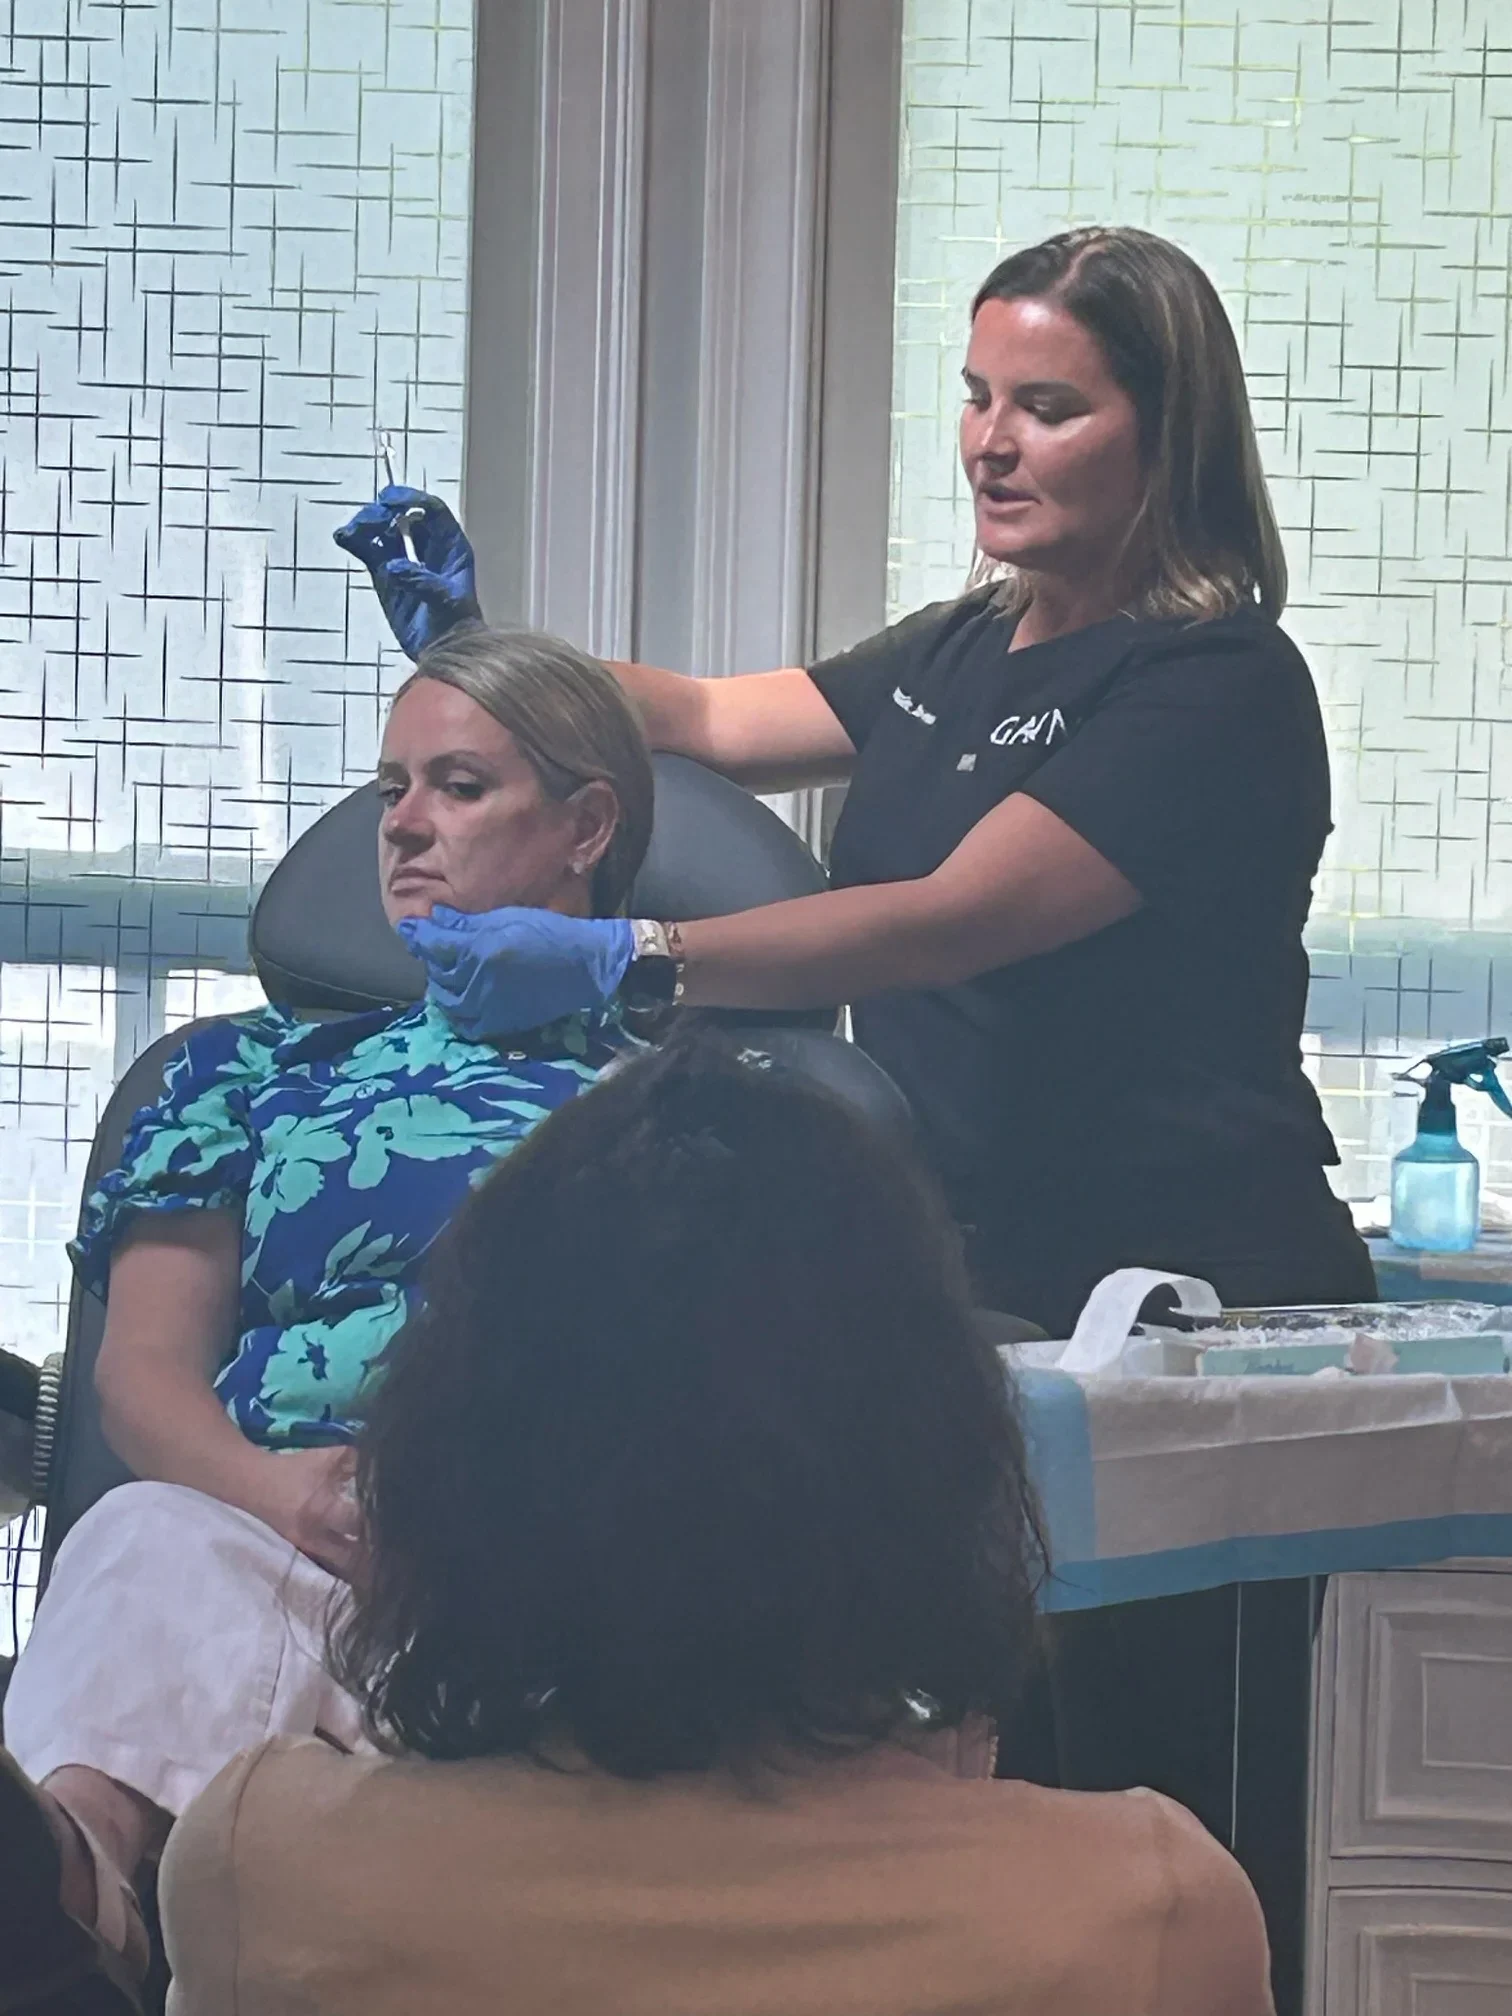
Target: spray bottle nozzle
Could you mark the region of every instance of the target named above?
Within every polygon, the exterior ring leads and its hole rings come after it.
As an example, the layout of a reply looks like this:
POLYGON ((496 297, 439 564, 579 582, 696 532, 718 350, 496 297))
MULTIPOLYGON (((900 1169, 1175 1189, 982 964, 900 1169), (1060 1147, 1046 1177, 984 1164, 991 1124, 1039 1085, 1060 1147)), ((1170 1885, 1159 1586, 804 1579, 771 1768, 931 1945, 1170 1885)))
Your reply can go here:
POLYGON ((1505 1056, 1511 1046, 1507 1038, 1491 1037, 1477 1042, 1453 1046, 1427 1056, 1396 1077, 1437 1089, 1446 1096, 1448 1087, 1457 1084, 1486 1093, 1503 1114, 1512 1119, 1512 1104, 1497 1075, 1497 1060, 1505 1056))

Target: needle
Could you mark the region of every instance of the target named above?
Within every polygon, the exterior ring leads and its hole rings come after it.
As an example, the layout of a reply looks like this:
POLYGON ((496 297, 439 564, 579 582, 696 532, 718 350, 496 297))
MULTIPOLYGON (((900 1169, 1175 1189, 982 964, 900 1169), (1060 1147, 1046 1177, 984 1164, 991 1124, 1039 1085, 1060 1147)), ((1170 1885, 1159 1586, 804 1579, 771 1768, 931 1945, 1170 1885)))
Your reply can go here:
MULTIPOLYGON (((402 514, 398 520, 398 528, 406 557, 412 562, 418 562, 418 557, 410 530, 410 523, 424 515, 421 511, 414 510, 402 514)), ((378 445, 385 469, 387 486, 391 488, 396 487, 392 448, 392 438, 388 431, 383 430, 378 433, 378 445)))

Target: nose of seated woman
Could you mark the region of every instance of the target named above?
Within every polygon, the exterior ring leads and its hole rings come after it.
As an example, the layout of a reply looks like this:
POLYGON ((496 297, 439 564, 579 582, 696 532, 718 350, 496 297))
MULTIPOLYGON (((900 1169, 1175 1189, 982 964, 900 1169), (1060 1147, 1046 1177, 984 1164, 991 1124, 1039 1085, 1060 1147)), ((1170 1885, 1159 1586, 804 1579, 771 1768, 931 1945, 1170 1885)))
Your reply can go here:
POLYGON ((421 675, 412 680, 394 703, 384 734, 377 779, 384 808, 379 835, 379 871, 384 911, 390 923, 428 914, 437 903, 471 913, 517 904, 586 917, 592 913, 593 872, 612 839, 620 813, 613 787, 603 779, 584 780, 533 765, 513 735, 482 706, 455 687, 421 675))

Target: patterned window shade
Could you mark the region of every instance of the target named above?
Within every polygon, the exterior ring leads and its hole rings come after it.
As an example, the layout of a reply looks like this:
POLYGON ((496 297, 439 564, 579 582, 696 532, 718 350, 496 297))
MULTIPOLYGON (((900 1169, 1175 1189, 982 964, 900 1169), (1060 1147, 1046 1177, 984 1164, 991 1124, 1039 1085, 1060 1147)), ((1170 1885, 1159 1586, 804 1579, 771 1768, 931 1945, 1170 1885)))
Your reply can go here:
MULTIPOLYGON (((1320 881, 1311 938, 1314 979, 1307 1048, 1345 1157, 1341 1188, 1359 1197, 1383 1190, 1389 1156, 1411 1128, 1411 1108, 1391 1096, 1391 1071, 1433 1044, 1512 1029, 1512 544, 1512 147, 1512 16, 1503 0, 1412 0, 1342 9, 1307 0, 1064 4, 1066 0, 910 0, 906 13, 895 374, 892 606, 899 612, 958 590, 970 557, 970 514, 954 451, 966 309, 975 286, 1003 253, 1078 222, 1132 223, 1175 238, 1218 282, 1238 331, 1294 584, 1287 625, 1309 656, 1323 695, 1333 757, 1337 828, 1320 881)), ((1463 1129, 1493 1188, 1512 1193, 1512 1130, 1477 1099, 1463 1129)))
POLYGON ((0 37, 0 804, 0 1269, 1 1341, 51 1349, 60 1335, 61 1253, 99 1100, 141 1047, 172 1020, 246 1003, 245 921, 255 887, 301 829, 372 768, 383 705, 402 669, 364 578, 331 546, 330 531, 375 488, 374 425, 389 428, 409 478, 455 494, 461 458, 474 10, 470 0, 139 0, 27 0, 0 37))

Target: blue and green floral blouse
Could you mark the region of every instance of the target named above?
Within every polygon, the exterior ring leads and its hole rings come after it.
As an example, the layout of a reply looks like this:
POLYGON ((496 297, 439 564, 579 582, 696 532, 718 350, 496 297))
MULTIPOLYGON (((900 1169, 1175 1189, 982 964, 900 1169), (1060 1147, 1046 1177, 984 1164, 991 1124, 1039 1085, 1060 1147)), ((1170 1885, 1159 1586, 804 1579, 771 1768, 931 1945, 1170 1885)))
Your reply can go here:
POLYGON ((125 1226, 145 1213, 224 1208, 243 1212, 240 1337, 215 1384, 230 1416, 252 1441, 280 1448, 349 1440, 357 1397, 370 1367, 405 1319, 425 1252, 470 1189, 552 1110, 580 1093, 631 1041, 611 1015, 576 1016, 524 1038, 511 1050, 466 1041, 428 1001, 413 1008, 310 1025, 272 1008, 220 1021, 191 1036, 167 1065, 163 1098, 135 1114, 119 1165, 90 1193, 71 1255, 84 1284, 104 1293, 112 1248, 125 1226))

